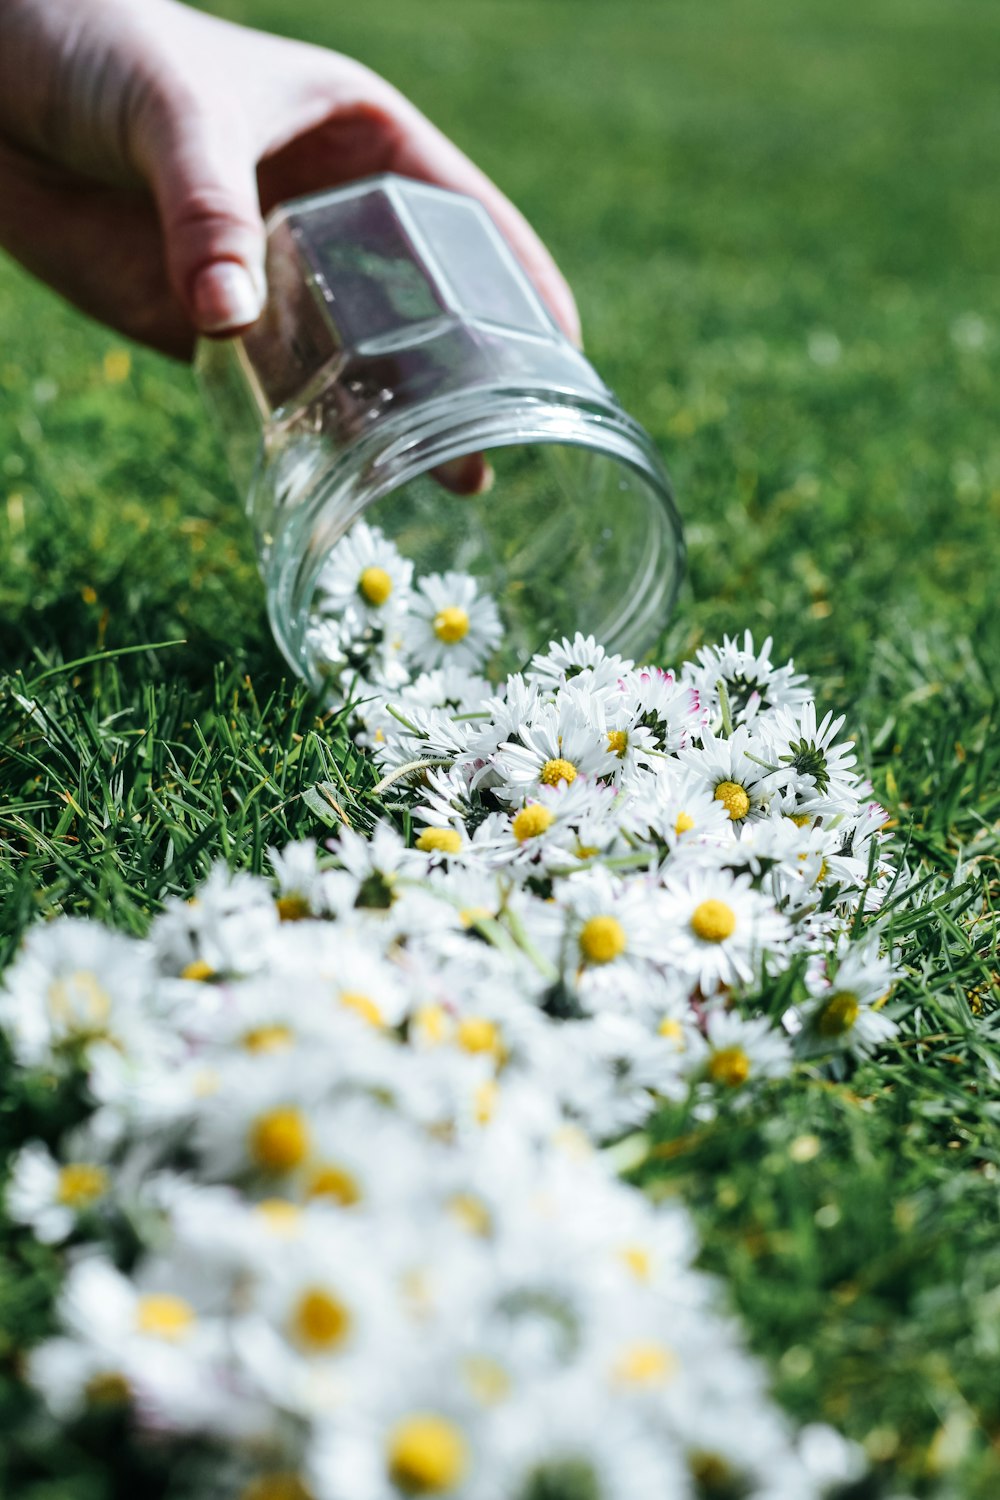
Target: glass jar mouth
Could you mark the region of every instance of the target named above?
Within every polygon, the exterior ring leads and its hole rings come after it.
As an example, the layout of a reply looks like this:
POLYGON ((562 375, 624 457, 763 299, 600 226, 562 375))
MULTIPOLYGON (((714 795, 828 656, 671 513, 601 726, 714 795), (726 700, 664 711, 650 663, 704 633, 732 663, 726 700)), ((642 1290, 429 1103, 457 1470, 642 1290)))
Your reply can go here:
MULTIPOLYGON (((285 658, 319 692, 327 676, 313 642, 314 598, 323 568, 355 520, 379 524, 378 504, 441 465, 470 454, 529 446, 563 446, 614 462, 645 497, 646 522, 642 548, 624 584, 619 577, 603 617, 589 621, 586 629, 610 649, 630 656, 649 648, 669 617, 683 576, 684 549, 681 525, 666 472, 647 434, 613 402, 592 394, 496 386, 474 387, 425 402, 418 411, 383 416, 377 427, 337 453, 309 450, 309 438, 295 462, 299 474, 286 485, 287 503, 274 515, 262 562, 272 628, 285 658)), ((265 458, 258 471, 254 489, 267 498, 275 489, 265 458)), ((537 639, 532 649, 543 649, 547 640, 537 639)), ((251 513, 257 509, 256 494, 251 496, 251 513)))

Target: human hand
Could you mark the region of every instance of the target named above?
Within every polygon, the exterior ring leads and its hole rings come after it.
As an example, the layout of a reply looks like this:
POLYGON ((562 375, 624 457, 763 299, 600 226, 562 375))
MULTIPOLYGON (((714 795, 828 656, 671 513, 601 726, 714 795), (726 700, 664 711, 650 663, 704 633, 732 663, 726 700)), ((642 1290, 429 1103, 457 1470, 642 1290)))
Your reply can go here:
POLYGON ((579 342, 579 324, 572 294, 543 245, 513 205, 447 138, 385 80, 344 55, 244 28, 166 0, 0 0, 0 244, 26 267, 91 316, 160 351, 187 358, 198 333, 226 335, 254 322, 265 293, 263 213, 284 199, 386 170, 470 193, 486 205, 566 334, 579 342))

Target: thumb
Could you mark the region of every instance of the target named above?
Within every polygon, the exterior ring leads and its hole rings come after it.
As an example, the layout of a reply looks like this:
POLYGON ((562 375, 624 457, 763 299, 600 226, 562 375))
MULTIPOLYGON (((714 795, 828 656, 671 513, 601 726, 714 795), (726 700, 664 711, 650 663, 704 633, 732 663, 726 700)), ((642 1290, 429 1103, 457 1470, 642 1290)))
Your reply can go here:
POLYGON ((141 136, 136 155, 153 191, 160 216, 168 279, 196 329, 203 334, 225 335, 255 323, 265 301, 264 239, 253 152, 229 119, 210 114, 189 98, 158 110, 159 117, 141 136))

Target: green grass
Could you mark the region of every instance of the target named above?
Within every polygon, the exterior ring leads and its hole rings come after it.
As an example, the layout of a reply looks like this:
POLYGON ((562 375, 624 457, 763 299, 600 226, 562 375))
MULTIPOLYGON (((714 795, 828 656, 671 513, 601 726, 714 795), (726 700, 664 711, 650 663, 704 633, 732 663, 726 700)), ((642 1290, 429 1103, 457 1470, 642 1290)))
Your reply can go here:
MULTIPOLYGON (((900 1045, 841 1085, 805 1075, 774 1089, 761 1110, 698 1132, 665 1115, 641 1177, 652 1191, 679 1192, 698 1215, 708 1264, 723 1273, 791 1411, 834 1421, 867 1445, 876 1473, 865 1494, 992 1498, 1000 1486, 1000 1331, 998 1216, 1000 1032, 995 921, 1000 787, 995 710, 1000 617, 993 607, 1000 503, 1000 278, 997 274, 1000 14, 984 0, 719 1, 393 0, 354 10, 303 0, 233 1, 220 12, 339 47, 388 74, 501 182, 551 243, 579 294, 589 355, 661 445, 675 478, 691 549, 690 580, 668 639, 673 654, 734 628, 772 634, 858 730, 868 765, 926 884, 892 915, 907 960, 909 1012, 900 1045)), ((250 537, 187 373, 137 350, 125 382, 109 381, 103 359, 117 344, 5 264, 0 269, 0 666, 0 960, 35 914, 89 912, 138 931, 168 893, 188 894, 216 857, 260 869, 267 844, 318 831, 317 783, 363 826, 372 777, 283 667, 269 639, 250 537)), ((0 1429, 18 1429, 0 1464, 0 1494, 44 1500, 101 1500, 142 1489, 134 1475, 106 1473, 107 1434, 41 1446, 15 1383, 19 1347, 46 1326, 54 1262, 13 1234, 0 1261, 0 1429)), ((6 1150, 48 1107, 40 1086, 12 1078, 0 1098, 0 1142, 6 1150)))

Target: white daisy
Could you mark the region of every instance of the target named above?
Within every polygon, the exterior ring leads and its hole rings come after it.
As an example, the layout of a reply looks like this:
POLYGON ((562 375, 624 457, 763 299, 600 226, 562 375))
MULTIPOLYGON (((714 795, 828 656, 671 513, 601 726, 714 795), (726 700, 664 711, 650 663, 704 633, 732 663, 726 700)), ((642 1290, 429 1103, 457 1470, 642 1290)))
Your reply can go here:
POLYGON ((563 1493, 600 1496, 602 1500, 634 1500, 638 1496, 669 1496, 689 1493, 681 1454, 663 1430, 649 1431, 625 1401, 607 1389, 596 1373, 584 1368, 525 1396, 525 1400, 505 1404, 497 1411, 495 1446, 502 1463, 496 1493, 507 1495, 563 1493))
POLYGON ((544 691, 554 691, 574 681, 587 692, 599 694, 614 686, 631 670, 633 662, 609 652, 591 636, 584 636, 578 631, 572 640, 564 637, 561 642, 553 641, 546 652, 537 654, 533 657, 526 676, 544 691))
POLYGON ((410 679, 404 655, 404 627, 407 615, 382 614, 378 620, 367 618, 352 606, 347 606, 339 618, 312 616, 306 630, 306 643, 318 671, 325 681, 327 694, 333 704, 363 703, 373 695, 378 696, 398 688, 410 679))
POLYGON ((471 732, 471 725, 454 718, 449 712, 441 710, 411 710, 407 728, 397 735, 387 738, 375 748, 375 757, 380 773, 387 779, 384 790, 393 785, 405 793, 407 785, 419 786, 428 770, 464 763, 471 732))
POLYGON ((422 793, 425 800, 415 809, 416 815, 430 825, 442 828, 453 828, 461 834, 463 840, 482 820, 487 812, 480 799, 471 792, 466 768, 433 768, 426 773, 422 793))
POLYGON ((457 716, 469 715, 480 721, 484 715, 484 701, 494 689, 487 679, 449 660, 441 667, 422 674, 400 691, 399 702, 404 711, 411 706, 420 709, 441 709, 457 716))
POLYGON ((465 574, 450 572, 422 577, 412 597, 406 625, 406 651, 420 670, 434 669, 449 663, 474 671, 481 667, 499 644, 503 633, 499 614, 492 598, 480 592, 476 580, 465 574))
POLYGON ((746 821, 766 816, 776 792, 768 782, 768 747, 744 725, 739 725, 729 738, 718 738, 707 728, 701 731, 701 745, 680 750, 677 757, 682 766, 706 785, 715 799, 721 802, 736 830, 746 821))
POLYGON ((751 632, 745 631, 742 646, 736 638, 724 637, 722 645, 702 647, 697 654, 697 664, 691 668, 691 684, 698 692, 702 705, 715 717, 719 712, 718 681, 725 682, 732 722, 751 724, 761 715, 782 707, 797 710, 809 700, 807 680, 801 673, 796 675, 792 661, 777 669, 773 666, 770 656, 773 643, 769 636, 757 650, 751 632))
POLYGON ((865 1057, 898 1033, 898 1024, 882 1010, 900 973, 889 957, 879 953, 878 938, 848 945, 833 969, 832 977, 823 976, 810 984, 811 997, 803 1012, 804 1025, 796 1040, 797 1048, 807 1054, 838 1053, 865 1057))
POLYGON ((651 898, 652 887, 639 877, 624 881, 614 878, 606 869, 598 866, 559 883, 555 904, 545 905, 544 915, 558 930, 560 969, 579 991, 586 1010, 604 1000, 616 1007, 639 1010, 653 981, 649 959, 655 952, 660 929, 651 898))
POLYGON ((405 612, 410 594, 413 566, 385 536, 382 530, 358 520, 332 551, 323 568, 317 586, 317 608, 323 613, 339 619, 347 610, 354 612, 363 623, 382 625, 387 617, 398 617, 405 612))
POLYGON ((623 810, 623 825, 644 840, 652 840, 664 845, 672 852, 681 849, 690 857, 699 846, 707 850, 706 857, 713 860, 716 848, 723 847, 729 854, 736 845, 735 830, 726 802, 716 797, 712 779, 682 768, 672 760, 640 795, 630 798, 623 810))
POLYGON ((542 858, 578 858, 579 843, 578 830, 586 821, 599 826, 607 825, 609 842, 616 795, 614 789, 578 776, 571 783, 562 778, 556 785, 540 784, 535 794, 509 817, 506 838, 496 850, 499 861, 535 862, 542 858))
POLYGON ((773 775, 773 783, 792 793, 797 808, 807 813, 854 812, 857 806, 858 775, 852 768, 857 764, 852 741, 835 743, 844 722, 844 715, 835 718, 829 711, 818 724, 815 704, 810 700, 795 713, 784 707, 769 717, 762 729, 762 736, 779 768, 773 775))
POLYGON ((701 1067, 708 1084, 721 1093, 738 1092, 748 1083, 752 1085, 764 1080, 788 1075, 792 1065, 792 1051, 787 1037, 764 1016, 747 1018, 718 1004, 708 1011, 706 1019, 706 1035, 708 1050, 701 1067))
POLYGON ((765 953, 773 966, 781 966, 788 924, 766 899, 754 892, 747 876, 734 877, 730 872, 695 869, 673 876, 668 872, 663 893, 657 901, 662 935, 661 961, 699 986, 703 994, 711 995, 721 987, 751 983, 765 953))
POLYGON ((60 1318, 70 1337, 44 1344, 32 1353, 31 1375, 55 1410, 71 1412, 100 1401, 131 1401, 148 1427, 235 1436, 267 1432, 268 1418, 259 1403, 242 1401, 224 1377, 226 1354, 223 1327, 217 1315, 218 1288, 203 1275, 163 1260, 144 1263, 137 1278, 126 1277, 98 1255, 88 1255, 71 1268, 59 1299, 60 1318))
POLYGON ((330 932, 328 939, 328 957, 325 962, 316 962, 316 969, 330 986, 336 1004, 376 1030, 397 1026, 405 1015, 408 1002, 405 986, 398 968, 384 959, 371 945, 330 932))
POLYGON ((199 981, 253 973, 265 964, 271 940, 281 921, 268 882, 246 873, 233 873, 220 863, 215 866, 190 902, 169 897, 163 912, 154 922, 149 935, 161 970, 167 974, 199 981))
POLYGON ((358 1378, 391 1358, 406 1329, 387 1295, 389 1277, 380 1257, 378 1241, 365 1233, 366 1226, 342 1215, 307 1218, 304 1232, 286 1238, 261 1265, 238 1322, 233 1325, 234 1344, 240 1364, 262 1394, 281 1409, 303 1415, 341 1407, 358 1378))
POLYGON ((111 1188, 111 1175, 105 1162, 79 1159, 57 1162, 40 1142, 28 1142, 13 1160, 6 1189, 5 1204, 8 1215, 14 1221, 31 1227, 37 1239, 44 1243, 56 1243, 69 1237, 75 1229, 81 1216, 91 1212, 105 1200, 111 1188))
POLYGON ((448 1391, 447 1374, 427 1361, 422 1371, 423 1381, 416 1379, 409 1391, 400 1375, 392 1384, 404 1387, 377 1403, 375 1412, 366 1412, 356 1423, 321 1424, 313 1429, 307 1458, 308 1490, 320 1500, 399 1500, 399 1495, 461 1495, 463 1500, 485 1500, 488 1493, 477 1488, 481 1460, 488 1475, 492 1466, 478 1450, 479 1433, 471 1398, 456 1401, 457 1391, 448 1391))
MULTIPOLYGON (((261 1054, 216 1060, 212 1086, 197 1101, 197 1111, 190 1133, 190 1144, 197 1156, 200 1176, 208 1182, 251 1178, 275 1187, 300 1169, 312 1153, 312 1117, 332 1084, 315 1049, 276 1048, 261 1054)), ((343 1021, 341 1061, 351 1058, 351 1042, 356 1050, 366 1038, 343 1021)))
POLYGON ((521 724, 516 738, 501 745, 494 759, 494 765, 501 779, 502 794, 513 804, 522 799, 528 789, 572 783, 579 776, 594 777, 610 769, 607 735, 602 723, 595 725, 590 703, 581 695, 561 693, 555 702, 540 705, 529 722, 521 724))
POLYGON ((447 664, 441 668, 422 673, 412 682, 402 686, 390 696, 376 689, 358 711, 365 729, 359 735, 359 743, 378 752, 380 748, 403 737, 412 744, 415 733, 419 737, 419 727, 431 713, 443 714, 452 721, 464 719, 468 714, 468 728, 461 731, 461 738, 456 741, 456 748, 464 746, 470 736, 476 732, 483 718, 482 703, 492 688, 486 679, 459 666, 447 664), (414 728, 409 730, 401 720, 408 721, 414 728))
POLYGON ((527 681, 521 673, 510 675, 499 692, 485 698, 481 706, 484 716, 473 722, 468 754, 477 765, 476 784, 491 785, 492 757, 502 743, 515 738, 520 733, 521 725, 531 722, 538 710, 539 703, 543 696, 537 683, 527 681))
POLYGON ((401 837, 387 820, 378 822, 368 839, 350 829, 342 829, 334 849, 337 858, 356 883, 355 905, 366 910, 386 911, 396 898, 396 879, 407 858, 407 848, 401 837))
POLYGON ((268 848, 268 858, 275 876, 278 891, 277 904, 279 918, 283 921, 294 921, 313 915, 318 915, 324 910, 323 879, 318 863, 316 842, 311 838, 287 844, 283 850, 268 848))
POLYGON ((830 883, 841 888, 845 894, 863 889, 865 910, 877 909, 883 899, 880 887, 892 882, 897 890, 904 889, 908 879, 907 872, 887 859, 884 830, 889 814, 876 802, 862 804, 854 817, 824 819, 838 836, 837 846, 827 855, 826 861, 830 883))
POLYGON ((673 672, 651 667, 635 668, 622 682, 624 707, 636 723, 647 730, 656 749, 671 754, 685 747, 693 737, 697 737, 708 722, 709 712, 702 707, 699 691, 688 683, 678 680, 673 672))
POLYGON ((83 919, 62 918, 31 928, 0 987, 0 1020, 17 1060, 24 1066, 48 1065, 63 1073, 74 1064, 77 1050, 110 1044, 126 1051, 140 1051, 150 1026, 148 1004, 154 989, 151 948, 83 919))

